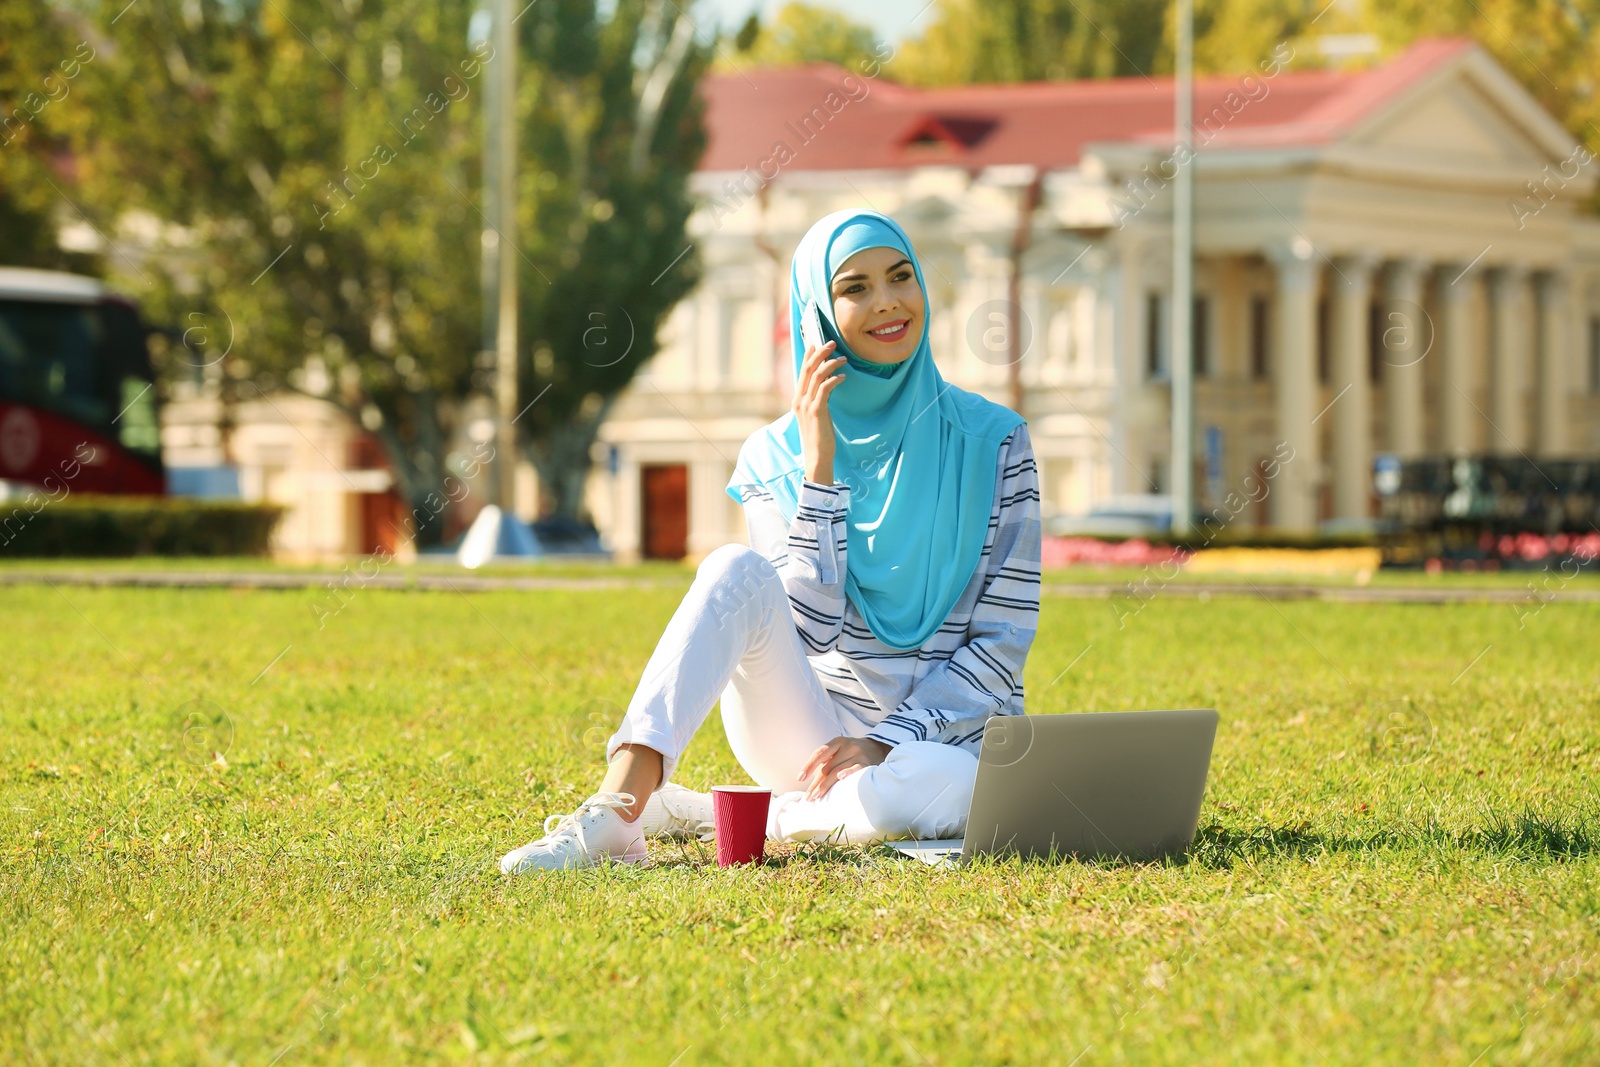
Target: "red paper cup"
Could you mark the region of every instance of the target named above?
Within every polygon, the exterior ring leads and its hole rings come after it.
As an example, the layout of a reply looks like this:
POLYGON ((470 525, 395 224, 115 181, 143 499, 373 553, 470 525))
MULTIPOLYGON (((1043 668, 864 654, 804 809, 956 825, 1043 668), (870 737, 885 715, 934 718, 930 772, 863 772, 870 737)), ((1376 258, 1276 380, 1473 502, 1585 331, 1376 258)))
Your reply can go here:
POLYGON ((735 864, 760 862, 763 858, 767 819, 771 796, 770 789, 751 786, 719 786, 712 789, 714 825, 718 865, 724 867, 735 864))

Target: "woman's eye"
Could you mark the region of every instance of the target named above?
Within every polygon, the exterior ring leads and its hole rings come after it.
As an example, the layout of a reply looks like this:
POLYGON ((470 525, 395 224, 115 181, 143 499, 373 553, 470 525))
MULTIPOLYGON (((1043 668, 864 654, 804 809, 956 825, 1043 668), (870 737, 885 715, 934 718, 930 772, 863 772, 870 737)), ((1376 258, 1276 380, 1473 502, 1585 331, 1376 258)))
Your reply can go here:
MULTIPOLYGON (((902 270, 890 278, 892 282, 902 282, 912 279, 914 276, 912 272, 908 270, 902 270)), ((845 296, 853 294, 865 288, 859 283, 853 283, 838 295, 845 296)))

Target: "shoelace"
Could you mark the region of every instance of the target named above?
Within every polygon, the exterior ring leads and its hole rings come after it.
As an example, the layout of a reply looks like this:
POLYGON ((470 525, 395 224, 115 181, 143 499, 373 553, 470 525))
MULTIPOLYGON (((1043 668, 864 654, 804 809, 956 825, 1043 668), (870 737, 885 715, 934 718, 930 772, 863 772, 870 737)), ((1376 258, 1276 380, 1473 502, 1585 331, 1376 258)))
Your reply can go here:
POLYGON ((632 807, 637 799, 630 793, 605 792, 594 794, 571 813, 551 815, 546 818, 544 825, 546 838, 568 830, 575 830, 578 818, 586 813, 606 808, 614 809, 632 807))

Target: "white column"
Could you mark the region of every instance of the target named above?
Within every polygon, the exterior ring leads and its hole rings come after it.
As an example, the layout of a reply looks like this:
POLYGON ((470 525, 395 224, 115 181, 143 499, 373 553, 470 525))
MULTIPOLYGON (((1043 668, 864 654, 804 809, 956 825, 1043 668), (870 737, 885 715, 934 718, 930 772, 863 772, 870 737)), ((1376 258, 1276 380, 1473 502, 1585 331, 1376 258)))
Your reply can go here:
POLYGON ((1527 271, 1522 266, 1508 265, 1493 271, 1490 284, 1493 318, 1489 384, 1489 417, 1491 422, 1487 450, 1492 453, 1513 454, 1527 446, 1524 391, 1529 353, 1527 341, 1531 325, 1525 298, 1527 271))
POLYGON ((1125 232, 1117 246, 1118 270, 1115 337, 1116 375, 1113 398, 1113 493, 1143 493, 1153 491, 1140 474, 1132 457, 1142 427, 1134 425, 1138 394, 1144 388, 1141 362, 1144 310, 1142 268, 1143 239, 1125 232))
POLYGON ((698 392, 715 388, 715 371, 720 329, 720 299, 708 284, 702 284, 695 298, 695 326, 693 348, 686 354, 688 373, 684 388, 688 392, 698 392))
MULTIPOLYGON (((1568 271, 1568 317, 1569 356, 1567 377, 1569 402, 1587 394, 1591 388, 1590 375, 1590 301, 1594 276, 1591 271, 1568 271)), ((1587 441, 1577 441, 1569 424, 1568 442, 1569 448, 1587 448, 1587 441)), ((1592 432, 1586 422, 1582 429, 1586 433, 1592 432)))
POLYGON ((1021 355, 1018 371, 1024 391, 1024 410, 1028 409, 1026 391, 1040 386, 1054 373, 1053 362, 1055 355, 1051 348, 1051 331, 1054 309, 1047 286, 1025 272, 1020 287, 1019 303, 1022 323, 1017 327, 1023 331, 1018 341, 1026 339, 1029 347, 1021 355))
POLYGON ((1214 356, 1214 374, 1218 383, 1219 400, 1204 419, 1219 427, 1223 434, 1222 489, 1224 494, 1241 486, 1245 477, 1251 474, 1255 457, 1246 446, 1247 404, 1222 399, 1237 395, 1238 384, 1250 381, 1250 339, 1248 274, 1253 268, 1253 261, 1237 255, 1219 257, 1213 306, 1216 326, 1214 356))
POLYGON ((1540 274, 1538 282, 1541 350, 1538 355, 1538 421, 1537 446, 1540 457, 1563 456, 1568 450, 1568 375, 1571 347, 1568 332, 1572 318, 1569 305, 1570 289, 1566 275, 1558 270, 1540 274))
POLYGON ((1386 279, 1385 305, 1380 340, 1387 408, 1389 449, 1404 459, 1421 455, 1424 450, 1423 398, 1423 359, 1432 335, 1432 327, 1422 306, 1422 285, 1428 265, 1417 259, 1407 258, 1389 264, 1386 279))
POLYGON ((737 342, 736 328, 739 308, 742 300, 738 297, 723 294, 717 297, 715 305, 716 344, 712 354, 709 387, 710 391, 719 391, 729 388, 735 376, 734 359, 734 347, 737 342))
POLYGON ((726 527, 725 488, 728 478, 727 461, 720 456, 699 456, 688 463, 688 521, 687 552, 697 560, 713 549, 729 541, 738 539, 737 533, 730 534, 726 527))
POLYGON ((1439 285, 1440 337, 1442 367, 1439 403, 1442 452, 1452 456, 1467 454, 1471 450, 1474 413, 1470 397, 1472 382, 1471 368, 1472 340, 1470 316, 1473 295, 1480 282, 1481 274, 1474 266, 1463 270, 1451 264, 1443 272, 1453 280, 1439 285))
POLYGON ((706 295, 703 288, 688 296, 680 306, 684 308, 683 328, 680 334, 680 346, 673 363, 662 367, 663 373, 655 384, 663 391, 691 391, 697 387, 699 380, 698 362, 701 354, 707 349, 706 326, 708 319, 706 311, 706 295))
POLYGON ((1277 294, 1274 383, 1279 443, 1293 447, 1292 458, 1282 458, 1271 488, 1269 511, 1273 525, 1284 530, 1308 532, 1315 529, 1317 514, 1316 494, 1320 464, 1317 428, 1313 423, 1317 387, 1315 362, 1316 302, 1319 265, 1313 246, 1302 237, 1271 254, 1277 268, 1277 294))
POLYGON ((640 462, 628 449, 624 449, 620 458, 618 475, 616 479, 612 528, 608 531, 613 551, 624 559, 636 561, 642 556, 642 479, 640 462))
POLYGON ((1372 453, 1372 396, 1368 357, 1368 317, 1376 258, 1372 256, 1349 256, 1340 260, 1338 274, 1329 280, 1335 286, 1330 314, 1331 379, 1332 467, 1334 516, 1343 519, 1369 518, 1372 453))

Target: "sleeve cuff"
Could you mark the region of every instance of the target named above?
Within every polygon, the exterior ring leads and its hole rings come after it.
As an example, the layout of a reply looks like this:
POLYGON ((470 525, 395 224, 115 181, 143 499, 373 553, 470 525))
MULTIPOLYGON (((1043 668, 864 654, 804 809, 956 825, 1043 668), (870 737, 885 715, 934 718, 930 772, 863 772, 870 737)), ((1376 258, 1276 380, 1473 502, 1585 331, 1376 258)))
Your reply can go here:
POLYGON ((803 480, 798 500, 801 507, 809 507, 830 512, 848 504, 849 485, 842 483, 826 485, 808 480, 803 480))

